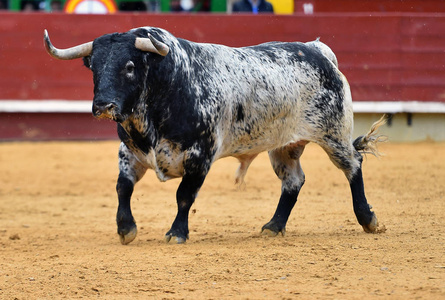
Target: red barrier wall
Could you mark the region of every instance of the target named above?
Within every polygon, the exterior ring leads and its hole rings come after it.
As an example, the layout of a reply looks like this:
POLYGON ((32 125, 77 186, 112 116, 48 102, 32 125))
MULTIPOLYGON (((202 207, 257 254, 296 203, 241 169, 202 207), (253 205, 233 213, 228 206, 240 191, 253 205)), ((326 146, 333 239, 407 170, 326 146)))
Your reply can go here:
MULTIPOLYGON (((274 40, 289 41, 309 41, 319 37, 333 49, 337 56, 340 69, 349 80, 354 101, 434 101, 445 102, 445 14, 361 13, 278 16, 226 15, 163 15, 137 14, 91 15, 0 13, 0 99, 34 100, 47 99, 88 100, 93 98, 92 76, 81 60, 65 61, 56 60, 47 55, 43 46, 43 30, 47 28, 56 47, 63 48, 86 42, 106 33, 127 31, 132 28, 147 25, 165 28, 177 36, 198 42, 222 43, 231 46, 246 46, 274 40)), ((90 114, 0 113, 0 140, 23 139, 29 140, 56 139, 105 139, 116 138, 116 124, 107 121, 98 122, 90 114)))
POLYGON ((245 46, 273 40, 290 41, 308 41, 320 36, 322 41, 328 44, 337 55, 340 68, 350 82, 354 100, 387 101, 402 100, 445 101, 445 33, 445 14, 383 14, 379 13, 329 14, 280 16, 226 15, 172 15, 156 14, 78 15, 54 14, 28 14, 0 13, 0 99, 92 99, 92 77, 89 70, 84 67, 81 60, 69 61, 56 61, 46 54, 42 44, 43 30, 48 29, 53 43, 58 47, 67 47, 91 40, 105 33, 126 31, 135 27, 148 25, 165 28, 177 36, 199 42, 221 43, 232 46, 245 46))
POLYGON ((115 122, 106 120, 97 120, 91 114, 79 113, 0 113, 0 141, 11 140, 88 140, 117 139, 117 126, 115 122))
POLYGON ((363 12, 407 12, 411 13, 422 12, 429 12, 434 13, 441 12, 445 12, 445 1, 441 0, 294 0, 294 8, 295 12, 304 12, 304 5, 311 4, 314 13, 327 12, 331 13, 348 12, 352 13, 363 12))

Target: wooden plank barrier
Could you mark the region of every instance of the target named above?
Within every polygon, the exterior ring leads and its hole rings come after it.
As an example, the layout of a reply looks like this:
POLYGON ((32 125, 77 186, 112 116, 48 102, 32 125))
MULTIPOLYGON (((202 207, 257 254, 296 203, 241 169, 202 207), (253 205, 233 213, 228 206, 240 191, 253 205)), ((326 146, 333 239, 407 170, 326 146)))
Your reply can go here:
MULTIPOLYGON (((13 123, 11 115, 18 112, 1 113, 1 100, 91 100, 93 95, 92 73, 83 66, 82 60, 58 61, 47 55, 43 46, 43 30, 47 29, 55 46, 61 48, 68 47, 89 41, 105 33, 122 32, 138 26, 153 26, 165 28, 179 37, 198 42, 218 43, 236 47, 247 46, 269 41, 311 41, 318 37, 332 48, 337 56, 340 69, 349 80, 354 101, 398 101, 445 102, 445 13, 331 13, 280 15, 170 14, 138 14, 122 13, 111 15, 78 15, 35 13, 0 13, 0 130, 5 130, 6 114, 9 123, 13 123)), ((0 132, 0 139, 7 137, 0 132)))

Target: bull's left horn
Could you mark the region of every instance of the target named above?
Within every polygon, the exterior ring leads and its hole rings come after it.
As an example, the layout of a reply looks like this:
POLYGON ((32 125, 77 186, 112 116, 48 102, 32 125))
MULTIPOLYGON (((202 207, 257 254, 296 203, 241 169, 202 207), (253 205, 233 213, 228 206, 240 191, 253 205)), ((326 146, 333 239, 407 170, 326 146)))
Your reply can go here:
POLYGON ((150 52, 158 54, 162 56, 166 56, 169 52, 169 47, 165 44, 157 40, 152 36, 149 33, 148 36, 150 38, 136 38, 135 45, 136 48, 142 51, 150 52))
POLYGON ((58 49, 53 46, 49 38, 47 30, 45 28, 44 33, 44 44, 45 48, 49 55, 55 58, 63 60, 71 60, 91 55, 93 42, 84 43, 80 45, 65 49, 58 49))

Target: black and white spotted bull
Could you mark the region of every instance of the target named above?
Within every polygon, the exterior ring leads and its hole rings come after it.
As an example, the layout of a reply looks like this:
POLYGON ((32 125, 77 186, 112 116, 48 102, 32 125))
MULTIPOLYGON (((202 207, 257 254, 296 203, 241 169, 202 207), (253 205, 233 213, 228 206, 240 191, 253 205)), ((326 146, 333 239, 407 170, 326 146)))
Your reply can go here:
POLYGON ((164 29, 143 27, 124 33, 107 34, 87 43, 67 49, 57 49, 51 43, 45 30, 44 43, 49 54, 58 59, 74 59, 83 57, 85 65, 93 71, 94 88, 93 113, 97 118, 116 120, 120 139, 119 160, 117 227, 121 242, 126 245, 135 239, 137 228, 129 205, 134 186, 143 176, 147 169, 153 169, 160 181, 182 177, 177 193, 177 215, 165 238, 182 244, 189 237, 188 218, 190 209, 214 161, 229 156, 235 157, 241 162, 235 180, 241 184, 250 164, 259 153, 268 151, 273 169, 282 183, 282 191, 276 211, 271 220, 262 227, 262 231, 274 235, 285 232, 285 226, 305 179, 300 163, 300 158, 307 143, 315 142, 325 150, 334 164, 344 172, 350 184, 355 215, 366 232, 377 232, 378 222, 365 197, 361 166, 363 152, 373 151, 378 138, 374 130, 385 122, 385 117, 375 123, 368 134, 352 139, 353 117, 351 94, 347 80, 338 69, 336 57, 329 47, 318 40, 306 43, 292 42, 272 42, 249 47, 235 48, 213 44, 196 43, 175 37, 164 29))

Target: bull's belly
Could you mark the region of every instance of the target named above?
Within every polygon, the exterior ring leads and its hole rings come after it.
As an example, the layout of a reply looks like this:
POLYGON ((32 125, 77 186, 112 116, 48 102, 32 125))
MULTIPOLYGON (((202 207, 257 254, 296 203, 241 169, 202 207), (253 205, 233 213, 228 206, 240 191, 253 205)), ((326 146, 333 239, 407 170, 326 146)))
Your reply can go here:
POLYGON ((273 124, 273 126, 265 127, 260 131, 247 133, 236 135, 231 135, 222 142, 218 154, 219 158, 230 156, 255 155, 265 151, 268 151, 283 147, 290 144, 296 143, 300 141, 305 141, 310 140, 309 136, 306 132, 305 128, 298 127, 298 124, 291 124, 284 122, 281 124, 273 124))
POLYGON ((234 145, 227 149, 223 150, 220 157, 235 156, 235 157, 243 155, 254 155, 258 154, 262 152, 269 151, 286 146, 286 145, 298 142, 303 139, 295 137, 295 138, 284 139, 282 140, 258 139, 253 140, 249 143, 243 142, 239 144, 234 145))
POLYGON ((256 131, 252 129, 249 133, 241 131, 231 131, 226 134, 222 134, 215 137, 216 142, 213 149, 189 149, 185 151, 181 151, 181 146, 165 139, 161 140, 157 146, 151 150, 149 154, 144 157, 147 167, 153 169, 160 181, 165 181, 175 178, 182 177, 184 173, 184 161, 192 154, 195 156, 200 154, 195 151, 215 151, 214 161, 224 157, 232 156, 239 157, 246 156, 253 157, 262 152, 276 149, 287 145, 310 140, 307 130, 296 122, 292 123, 284 121, 280 123, 275 122, 268 126, 264 126, 256 131))

